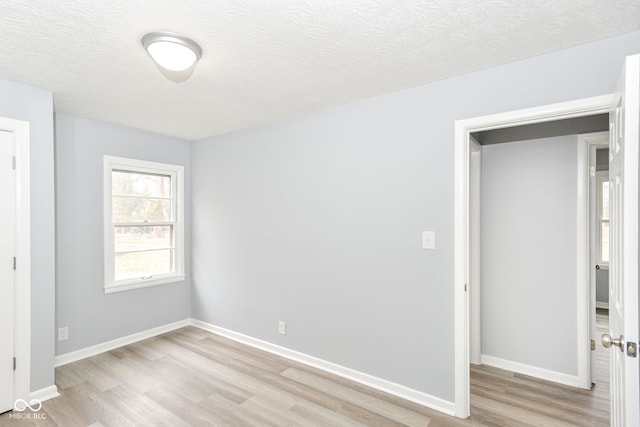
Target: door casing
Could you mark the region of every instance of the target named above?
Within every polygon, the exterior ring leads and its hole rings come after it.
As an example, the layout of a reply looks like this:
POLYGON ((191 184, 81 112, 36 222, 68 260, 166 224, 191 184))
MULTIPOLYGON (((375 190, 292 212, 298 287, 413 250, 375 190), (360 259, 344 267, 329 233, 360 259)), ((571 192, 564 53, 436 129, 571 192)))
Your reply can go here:
MULTIPOLYGON (((578 143, 588 148, 589 170, 588 203, 589 217, 588 221, 589 229, 588 237, 589 253, 589 265, 588 278, 589 282, 590 318, 590 329, 591 339, 595 341, 596 345, 599 345, 600 337, 596 336, 596 274, 595 265, 597 264, 596 253, 596 231, 597 218, 596 177, 591 175, 591 167, 595 174, 596 162, 596 152, 598 149, 607 148, 609 140, 609 131, 579 135, 578 143)), ((591 365, 590 374, 592 383, 595 383, 594 360, 595 352, 591 351, 591 365)))
MULTIPOLYGON (((469 183, 471 159, 470 143, 471 133, 494 129, 607 113, 614 107, 615 98, 612 94, 590 98, 456 121, 455 125, 454 154, 454 301, 455 323, 454 327, 455 359, 455 415, 464 419, 470 415, 470 376, 469 372, 470 354, 469 295, 466 285, 475 280, 470 276, 473 271, 470 266, 471 255, 470 222, 471 191, 469 183)), ((589 381, 590 351, 588 344, 590 342, 589 293, 586 285, 578 288, 578 335, 576 345, 578 349, 578 376, 582 382, 589 381)), ((578 257, 578 278, 584 276, 584 284, 588 273, 588 247, 585 234, 588 226, 586 207, 578 207, 577 226, 583 241, 578 241, 578 248, 584 248, 585 254, 578 257)), ((579 173, 586 173, 588 154, 586 148, 580 153, 579 173)), ((585 185, 579 186, 578 191, 588 192, 588 180, 585 185)))

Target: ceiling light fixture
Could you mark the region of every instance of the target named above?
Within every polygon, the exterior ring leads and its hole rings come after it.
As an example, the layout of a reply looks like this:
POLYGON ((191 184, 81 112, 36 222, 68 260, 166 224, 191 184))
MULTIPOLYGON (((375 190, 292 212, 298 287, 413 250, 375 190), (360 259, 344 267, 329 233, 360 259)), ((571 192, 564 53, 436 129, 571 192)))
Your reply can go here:
POLYGON ((177 72, 186 70, 193 66, 202 56, 202 49, 196 42, 188 38, 178 34, 167 32, 153 32, 143 36, 141 40, 144 47, 155 62, 161 67, 167 70, 177 72))

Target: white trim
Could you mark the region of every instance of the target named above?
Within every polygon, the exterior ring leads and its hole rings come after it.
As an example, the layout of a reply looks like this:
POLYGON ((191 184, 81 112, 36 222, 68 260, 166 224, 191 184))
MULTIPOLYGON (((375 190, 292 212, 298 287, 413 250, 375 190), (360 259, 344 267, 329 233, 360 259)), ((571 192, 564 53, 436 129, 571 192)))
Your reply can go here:
POLYGON ((609 310, 609 303, 607 302, 602 302, 596 301, 595 306, 597 307, 595 308, 605 309, 609 310))
POLYGON ((591 389, 591 350, 590 311, 591 303, 590 298, 589 267, 590 263, 589 242, 589 145, 577 137, 577 160, 576 235, 576 288, 577 333, 576 337, 577 355, 577 374, 578 387, 585 389, 591 389))
POLYGON ((63 354, 55 357, 54 367, 61 366, 106 352, 127 345, 146 339, 168 332, 190 325, 191 321, 189 318, 179 321, 133 334, 82 349, 68 353, 63 354))
POLYGON ((497 114, 456 121, 454 139, 454 283, 454 370, 455 392, 455 416, 466 419, 470 414, 469 345, 469 315, 465 285, 468 279, 468 184, 469 162, 469 139, 472 132, 501 128, 604 113, 608 113, 615 105, 616 99, 613 94, 595 97, 497 114))
POLYGON ((30 395, 31 351, 31 246, 30 185, 30 126, 29 122, 0 117, 0 130, 12 132, 15 138, 16 166, 16 249, 17 267, 15 275, 14 299, 15 303, 14 320, 14 352, 17 362, 14 378, 14 399, 27 399, 30 395))
MULTIPOLYGON (((597 263, 596 258, 596 235, 595 231, 596 209, 596 176, 598 172, 595 171, 597 166, 597 149, 608 147, 609 135, 608 131, 585 134, 578 135, 578 144, 585 145, 588 151, 587 165, 588 169, 588 177, 587 218, 588 229, 587 233, 588 243, 588 253, 587 274, 589 285, 589 331, 590 339, 598 341, 600 337, 596 336, 596 271, 594 267, 597 263), (595 172, 593 176, 591 172, 595 172)), ((589 362, 590 360, 590 383, 595 377, 595 353, 590 351, 589 362)))
POLYGON ((454 392, 455 416, 466 419, 470 414, 470 381, 469 326, 468 297, 465 286, 468 281, 468 232, 467 228, 468 214, 468 185, 470 145, 470 132, 462 121, 455 121, 454 156, 454 294, 454 392))
MULTIPOLYGON (((175 282, 183 281, 185 277, 185 262, 184 229, 185 225, 184 208, 184 166, 104 155, 103 160, 103 192, 104 252, 104 289, 107 294, 175 282), (114 277, 114 225, 112 221, 112 172, 117 169, 145 173, 171 175, 173 210, 172 218, 170 222, 173 227, 174 243, 174 271, 167 274, 116 281, 114 277)), ((144 226, 145 222, 139 225, 144 226)))
POLYGON ((205 322, 193 318, 190 323, 194 326, 243 344, 269 352, 339 376, 401 398, 444 413, 453 416, 455 407, 453 403, 407 387, 318 358, 264 341, 205 322))
POLYGON ((533 366, 506 360, 491 356, 485 355, 481 355, 482 364, 506 370, 525 375, 574 387, 578 387, 582 388, 581 383, 581 379, 577 376, 562 373, 533 366))
POLYGON ((160 277, 155 279, 141 279, 133 283, 124 284, 105 287, 105 294, 117 293, 118 292, 143 288, 148 287, 182 281, 187 277, 183 274, 179 274, 177 275, 171 275, 164 278, 160 277))
POLYGON ((31 392, 29 401, 36 399, 42 402, 60 396, 56 384, 51 386, 47 387, 31 392))
POLYGON ((481 230, 482 172, 482 147, 472 136, 470 140, 469 183, 469 217, 467 221, 469 229, 468 244, 470 249, 469 262, 468 296, 469 304, 469 342, 470 364, 481 364, 482 312, 481 294, 482 290, 481 251, 481 230))

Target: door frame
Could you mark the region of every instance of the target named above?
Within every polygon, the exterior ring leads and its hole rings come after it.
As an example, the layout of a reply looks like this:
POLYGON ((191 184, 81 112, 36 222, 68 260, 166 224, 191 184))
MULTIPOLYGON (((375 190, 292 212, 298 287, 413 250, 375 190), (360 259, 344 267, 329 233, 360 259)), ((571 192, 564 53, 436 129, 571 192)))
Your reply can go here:
MULTIPOLYGON (((611 94, 548 105, 455 121, 454 154, 454 337, 455 416, 466 419, 470 414, 470 347, 469 302, 467 285, 470 281, 471 270, 469 264, 471 260, 469 226, 470 188, 469 184, 470 170, 470 143, 471 133, 494 129, 573 118, 610 112, 615 107, 615 96, 611 94)), ((578 377, 584 382, 585 373, 589 377, 590 352, 589 319, 589 294, 587 285, 578 288, 578 339, 576 343, 578 350, 578 377)), ((586 285, 588 256, 588 246, 585 234, 588 225, 587 214, 584 209, 578 212, 577 223, 579 248, 584 248, 585 254, 578 255, 578 278, 583 277, 586 285)), ((578 154, 583 160, 578 163, 578 173, 585 173, 587 153, 586 149, 578 154)), ((578 181, 578 191, 587 192, 584 179, 578 181)))
POLYGON ((481 343, 482 329, 482 311, 481 254, 481 228, 482 214, 481 210, 482 192, 482 146, 474 137, 470 135, 469 144, 469 210, 469 268, 468 296, 469 302, 469 363, 477 365, 482 365, 481 357, 482 353, 481 343))
POLYGON ((12 133, 15 139, 16 177, 16 264, 14 288, 14 357, 16 357, 16 368, 14 374, 14 400, 21 399, 30 402, 31 342, 31 263, 30 200, 30 127, 29 122, 0 117, 0 130, 12 133))
MULTIPOLYGON (((608 148, 609 142, 609 131, 604 131, 578 135, 578 143, 588 148, 588 166, 589 170, 588 179, 588 239, 589 255, 588 268, 589 296, 590 334, 591 338, 597 345, 600 339, 596 335, 596 311, 597 307, 596 290, 597 273, 594 266, 597 264, 596 250, 597 240, 596 242, 597 214, 596 179, 597 173, 596 169, 597 149, 608 148)), ((592 351, 590 357, 590 369, 591 383, 594 384, 594 360, 595 352, 592 351)))

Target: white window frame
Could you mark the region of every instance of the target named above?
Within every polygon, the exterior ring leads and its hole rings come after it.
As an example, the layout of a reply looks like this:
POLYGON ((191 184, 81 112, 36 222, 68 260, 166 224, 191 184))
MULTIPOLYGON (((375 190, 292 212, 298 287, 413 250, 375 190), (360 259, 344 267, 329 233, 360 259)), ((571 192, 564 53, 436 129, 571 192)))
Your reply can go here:
POLYGON ((603 221, 609 222, 609 220, 605 220, 602 218, 603 214, 602 203, 603 197, 602 184, 609 181, 609 171, 597 171, 596 174, 596 262, 603 270, 608 270, 610 262, 602 260, 602 240, 601 229, 603 221))
POLYGON ((185 280, 184 265, 184 170, 183 166, 105 155, 103 160, 104 212, 104 286, 105 294, 142 288, 185 280), (173 206, 174 248, 174 272, 166 274, 115 281, 115 231, 112 215, 112 174, 115 170, 166 175, 171 175, 172 195, 174 202, 173 206))

